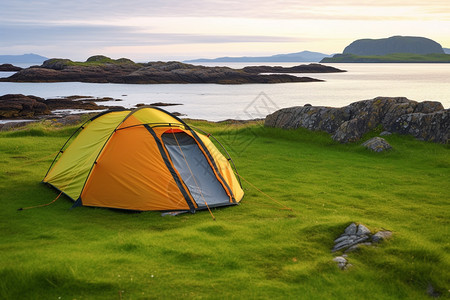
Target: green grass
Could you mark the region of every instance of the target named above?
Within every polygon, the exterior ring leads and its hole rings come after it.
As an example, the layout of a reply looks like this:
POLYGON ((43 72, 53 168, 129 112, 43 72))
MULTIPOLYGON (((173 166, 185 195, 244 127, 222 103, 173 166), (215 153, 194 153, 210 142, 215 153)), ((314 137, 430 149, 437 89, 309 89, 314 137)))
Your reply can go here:
POLYGON ((320 63, 450 63, 450 54, 427 54, 425 55, 409 53, 392 53, 394 54, 382 55, 369 55, 365 56, 349 54, 337 54, 332 57, 324 58, 320 63))
POLYGON ((394 148, 388 153, 372 153, 357 144, 342 145, 332 141, 329 135, 305 130, 290 131, 262 127, 260 123, 238 125, 189 121, 193 125, 213 133, 229 150, 242 176, 291 210, 285 209, 244 182, 245 197, 239 206, 213 210, 215 222, 206 211, 164 218, 157 212, 135 213, 108 209, 81 207, 71 210, 72 201, 63 197, 48 207, 17 211, 18 208, 48 203, 58 195, 55 191, 40 183, 53 157, 75 127, 55 129, 40 125, 26 130, 0 133, 0 230, 0 299, 178 299, 182 298, 293 299, 427 299, 426 288, 430 283, 445 298, 449 298, 450 280, 449 203, 450 161, 449 146, 417 141, 410 137, 393 135, 385 137, 394 148), (390 241, 349 254, 349 262, 354 266, 345 271, 339 270, 330 251, 334 240, 350 222, 361 222, 372 230, 387 229, 395 233, 390 241))
POLYGON ((61 59, 55 58, 48 60, 48 64, 58 64, 66 66, 86 66, 84 67, 93 66, 103 66, 108 64, 121 65, 142 65, 140 64, 135 63, 129 59, 125 58, 116 59, 112 59, 108 57, 101 55, 97 55, 89 58, 84 62, 77 62, 67 59, 61 59))

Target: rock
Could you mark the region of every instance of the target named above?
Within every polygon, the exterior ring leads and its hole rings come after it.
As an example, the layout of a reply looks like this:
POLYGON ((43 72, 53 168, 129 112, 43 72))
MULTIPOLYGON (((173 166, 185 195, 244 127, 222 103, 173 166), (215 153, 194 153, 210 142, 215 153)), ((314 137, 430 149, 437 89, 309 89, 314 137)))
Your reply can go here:
MULTIPOLYGON (((48 117, 55 117, 52 111, 64 109, 96 110, 117 109, 124 109, 120 106, 107 106, 97 105, 94 98, 85 96, 70 96, 65 98, 45 99, 30 95, 26 96, 21 94, 9 94, 0 96, 0 119, 32 119, 48 117)), ((64 121, 71 125, 77 117, 69 117, 64 121)), ((11 124, 7 126, 3 126, 2 130, 14 126, 16 127, 20 124, 15 125, 11 124)))
POLYGON ((313 63, 306 65, 300 65, 291 67, 271 66, 254 66, 244 67, 242 70, 249 73, 331 73, 346 72, 345 70, 341 70, 337 68, 329 66, 319 64, 315 63, 313 63))
POLYGON ((337 244, 345 240, 348 240, 350 237, 347 235, 341 235, 340 237, 334 240, 334 243, 337 244))
POLYGON ((333 261, 340 263, 347 263, 346 257, 345 259, 343 256, 338 256, 334 258, 333 261))
POLYGON ((70 115, 67 115, 60 118, 55 119, 51 119, 51 122, 55 125, 60 126, 73 125, 81 123, 82 119, 82 114, 74 114, 70 115))
POLYGON ((35 121, 24 121, 22 122, 10 122, 2 124, 0 124, 0 131, 6 131, 23 127, 30 124, 35 121))
POLYGON ((363 243, 370 239, 371 233, 369 229, 365 226, 361 224, 357 225, 355 223, 351 223, 345 230, 343 234, 339 237, 334 240, 335 244, 331 251, 334 252, 344 249, 353 247, 355 245, 363 243))
POLYGON ((443 143, 448 142, 449 116, 449 109, 445 110, 440 102, 427 101, 419 103, 403 97, 378 97, 371 100, 365 100, 352 103, 347 106, 339 108, 314 106, 299 106, 281 109, 267 116, 265 120, 265 126, 289 129, 295 129, 301 127, 311 130, 320 130, 331 134, 333 139, 342 143, 353 142, 357 141, 365 134, 378 126, 382 126, 386 130, 393 133, 410 134, 421 139, 443 143))
POLYGON ((347 263, 348 263, 347 259, 342 256, 338 256, 334 258, 333 257, 333 261, 334 261, 338 263, 338 267, 342 270, 346 269, 347 263))
POLYGON ((91 110, 114 109, 124 109, 120 106, 107 106, 99 105, 95 103, 97 100, 93 98, 88 98, 80 100, 75 99, 71 99, 69 96, 64 98, 53 98, 44 100, 43 102, 50 110, 69 109, 91 110))
POLYGON ((348 248, 345 252, 351 252, 357 249, 361 245, 365 245, 367 246, 373 243, 377 243, 385 239, 389 239, 392 235, 392 231, 380 231, 373 235, 371 235, 371 231, 363 224, 356 225, 356 223, 352 223, 346 228, 344 233, 333 241, 335 244, 332 250, 332 252, 348 248), (367 242, 370 238, 373 242, 367 242))
MULTIPOLYGON (((229 84, 262 83, 305 82, 322 81, 308 77, 303 77, 281 74, 262 75, 228 67, 209 67, 187 64, 175 61, 163 62, 135 63, 127 59, 114 60, 104 56, 95 56, 90 58, 85 62, 76 62, 66 59, 51 59, 44 62, 41 66, 24 69, 7 78, 0 78, 4 82, 80 82, 105 83, 150 84, 181 83, 206 83, 229 84)), ((331 70, 331 67, 317 65, 312 67, 307 66, 303 69, 331 70)))
POLYGON ((360 236, 364 235, 368 235, 371 234, 371 231, 365 226, 361 224, 360 225, 359 223, 358 228, 356 235, 360 236))
POLYGON ((20 94, 8 94, 6 95, 0 96, 0 118, 6 119, 21 118, 33 118, 37 116, 43 115, 51 113, 47 106, 43 103, 44 99, 39 97, 31 96, 27 96, 20 94))
POLYGON ((427 294, 432 297, 435 298, 442 296, 440 292, 435 290, 435 289, 430 282, 427 287, 427 294))
POLYGON ((22 68, 15 66, 11 64, 1 64, 0 67, 0 71, 3 72, 14 72, 22 70, 22 68))
POLYGON ((355 223, 351 223, 345 230, 344 233, 347 235, 352 235, 356 234, 357 230, 357 225, 355 223))
POLYGON ((391 238, 392 234, 392 232, 390 231, 380 231, 376 233, 372 236, 372 242, 377 243, 378 243, 384 240, 391 238))
POLYGON ((373 244, 369 242, 364 242, 366 243, 359 243, 352 246, 345 250, 345 253, 349 253, 351 252, 358 251, 361 247, 362 246, 370 246, 373 244))
POLYGON ((384 131, 379 134, 381 136, 387 136, 392 134, 392 133, 388 131, 384 131))
POLYGON ((375 137, 363 143, 362 146, 366 147, 366 148, 375 152, 382 152, 391 149, 392 147, 386 140, 380 137, 375 137))
POLYGON ((332 250, 332 252, 335 252, 345 248, 350 247, 353 243, 354 242, 348 239, 343 241, 342 241, 336 244, 335 245, 332 250))
POLYGON ((159 102, 155 102, 157 103, 152 103, 149 105, 154 106, 174 106, 181 105, 183 104, 175 103, 171 103, 159 102))
POLYGON ((423 140, 441 143, 445 144, 449 142, 450 113, 450 109, 447 109, 431 113, 414 113, 401 116, 388 126, 389 130, 397 133, 411 135, 418 139, 423 140))

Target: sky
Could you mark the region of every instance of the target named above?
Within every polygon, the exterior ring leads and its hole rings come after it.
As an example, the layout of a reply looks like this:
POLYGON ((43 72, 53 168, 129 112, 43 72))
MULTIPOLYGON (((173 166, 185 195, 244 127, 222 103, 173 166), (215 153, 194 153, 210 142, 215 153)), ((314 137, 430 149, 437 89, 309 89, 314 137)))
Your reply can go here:
POLYGON ((246 1, 224 0, 75 0, 0 0, 0 55, 14 55, 33 53, 52 58, 56 57, 84 61, 90 56, 100 54, 115 58, 125 57, 141 62, 157 60, 182 60, 196 58, 212 58, 224 56, 260 56, 298 52, 306 50, 330 54, 341 53, 346 46, 356 39, 369 38, 384 38, 396 35, 427 37, 450 49, 450 0, 376 0, 372 1, 356 0, 286 0, 250 0, 246 1))

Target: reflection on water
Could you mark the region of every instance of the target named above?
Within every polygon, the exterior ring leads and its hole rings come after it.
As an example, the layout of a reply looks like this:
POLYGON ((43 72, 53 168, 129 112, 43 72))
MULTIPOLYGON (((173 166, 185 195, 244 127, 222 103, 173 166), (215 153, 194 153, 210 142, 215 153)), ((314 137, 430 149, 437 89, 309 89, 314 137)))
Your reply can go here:
MULTIPOLYGON (((263 117, 268 113, 279 108, 306 104, 339 107, 361 100, 370 99, 379 96, 403 96, 416 101, 432 100, 441 102, 446 108, 450 108, 450 69, 448 64, 328 64, 335 67, 349 71, 345 73, 313 74, 309 73, 299 76, 307 76, 325 80, 325 82, 270 84, 224 85, 212 84, 165 84, 151 85, 129 84, 59 83, 0 83, 0 95, 11 93, 19 93, 27 95, 34 95, 45 98, 76 95, 99 97, 110 97, 124 101, 100 102, 105 105, 132 107, 139 103, 169 102, 184 104, 180 106, 165 107, 166 111, 179 112, 191 118, 205 119, 215 121, 233 118, 238 119, 249 119, 248 110, 252 111, 251 117, 263 117)), ((251 64, 229 63, 225 64, 206 64, 209 65, 225 65, 238 68, 251 64)), ((298 64, 294 63, 277 63, 272 65, 293 66, 298 64)))

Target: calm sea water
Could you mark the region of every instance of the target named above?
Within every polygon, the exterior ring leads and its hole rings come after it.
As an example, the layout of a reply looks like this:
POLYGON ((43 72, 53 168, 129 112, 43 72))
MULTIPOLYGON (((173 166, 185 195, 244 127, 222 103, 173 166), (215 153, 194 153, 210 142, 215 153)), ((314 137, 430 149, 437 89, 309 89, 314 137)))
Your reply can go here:
MULTIPOLYGON (((110 97, 124 101, 101 102, 105 105, 116 105, 131 107, 139 103, 170 102, 184 105, 165 108, 172 112, 180 112, 188 117, 216 121, 227 119, 245 119, 260 118, 280 108, 307 104, 324 106, 341 107, 356 101, 370 99, 379 96, 403 96, 416 101, 432 100, 441 102, 445 108, 450 108, 450 64, 333 64, 333 66, 349 71, 345 73, 321 74, 291 74, 299 76, 308 76, 324 80, 325 82, 269 84, 222 85, 214 84, 172 84, 150 85, 124 84, 62 83, 0 83, 0 94, 18 93, 46 98, 76 95, 99 97, 110 97)), ((223 65, 238 68, 248 65, 263 65, 255 64, 225 63, 227 64, 203 64, 207 65, 223 65)), ((298 63, 278 63, 273 65, 289 66, 298 65, 298 63)), ((0 72, 0 76, 5 77, 13 73, 0 72)))

